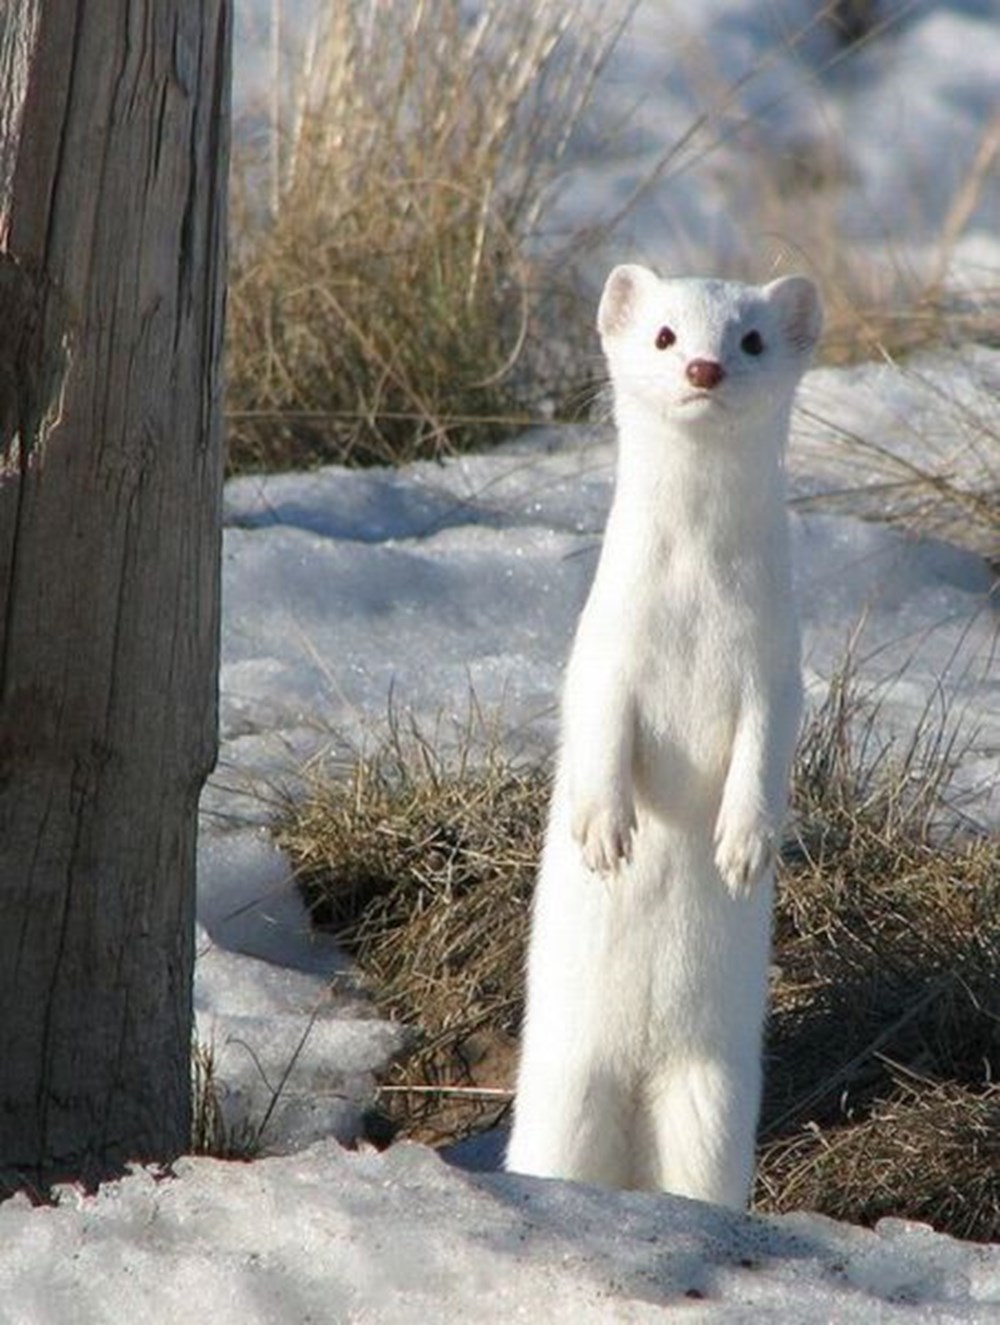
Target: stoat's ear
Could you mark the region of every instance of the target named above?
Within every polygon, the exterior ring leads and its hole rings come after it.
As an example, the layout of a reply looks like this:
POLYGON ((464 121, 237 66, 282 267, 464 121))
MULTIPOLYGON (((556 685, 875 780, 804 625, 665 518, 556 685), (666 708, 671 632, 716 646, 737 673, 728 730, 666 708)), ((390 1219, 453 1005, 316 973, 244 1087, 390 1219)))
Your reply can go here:
POLYGON ((787 341, 796 352, 804 354, 813 352, 819 340, 823 324, 823 311, 818 289, 810 279, 802 276, 789 276, 773 281, 764 287, 765 298, 778 310, 787 341))
POLYGON ((637 264, 625 264, 614 267, 607 279, 599 306, 597 321, 598 330, 602 338, 612 337, 625 331, 632 323, 642 289, 659 282, 659 278, 650 270, 637 264))

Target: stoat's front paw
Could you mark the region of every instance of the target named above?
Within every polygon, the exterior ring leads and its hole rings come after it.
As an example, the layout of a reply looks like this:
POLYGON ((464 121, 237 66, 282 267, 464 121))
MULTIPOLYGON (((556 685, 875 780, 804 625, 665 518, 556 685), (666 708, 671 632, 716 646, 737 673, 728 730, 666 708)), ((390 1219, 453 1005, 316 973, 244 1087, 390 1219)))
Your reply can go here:
POLYGON ((771 821, 758 813, 739 813, 727 812, 724 807, 720 813, 715 832, 715 863, 730 893, 736 898, 748 896, 755 884, 773 863, 776 849, 776 837, 771 821))
POLYGON ((615 803, 589 804, 580 809, 573 815, 571 829, 574 840, 579 844, 584 862, 589 869, 600 874, 612 874, 622 862, 631 861, 633 837, 636 829, 636 819, 633 805, 623 800, 615 803))

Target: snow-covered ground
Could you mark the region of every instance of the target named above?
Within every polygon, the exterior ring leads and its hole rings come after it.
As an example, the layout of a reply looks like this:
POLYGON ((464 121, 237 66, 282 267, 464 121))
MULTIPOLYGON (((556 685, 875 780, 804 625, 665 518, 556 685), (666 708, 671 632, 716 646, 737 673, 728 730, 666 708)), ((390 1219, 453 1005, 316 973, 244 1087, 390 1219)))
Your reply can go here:
MULTIPOLYGON (((259 1125, 282 1086, 262 1137, 268 1156, 249 1165, 185 1158, 168 1179, 140 1171, 91 1198, 66 1189, 59 1207, 32 1210, 19 1199, 0 1207, 0 1321, 181 1321, 196 1312, 224 1321, 656 1320, 671 1303, 689 1319, 820 1321, 1000 1321, 1000 1248, 971 1247, 892 1220, 867 1233, 807 1215, 764 1220, 738 1217, 674 1198, 614 1193, 455 1168, 423 1148, 399 1145, 383 1155, 345 1150, 330 1138, 354 1139, 377 1072, 400 1046, 399 1030, 376 1019, 351 991, 343 956, 311 927, 266 828, 277 788, 295 787, 307 759, 337 767, 384 724, 390 700, 431 724, 465 716, 471 696, 523 743, 550 744, 561 667, 591 572, 610 495, 613 449, 605 430, 583 426, 538 431, 495 453, 392 471, 315 473, 235 480, 226 488, 221 765, 205 795, 199 870, 198 1035, 212 1049, 231 1126, 259 1125)), ((752 114, 767 144, 800 143, 833 121, 850 156, 845 205, 858 241, 924 244, 972 159, 1000 87, 1000 3, 890 4, 900 21, 858 58, 820 77, 833 46, 822 32, 770 62, 726 115, 752 114)), ((878 689, 885 723, 907 731, 927 708, 947 707, 969 744, 959 774, 969 814, 999 826, 1000 678, 994 661, 998 610, 987 566, 972 550, 803 502, 793 514, 808 683, 820 695, 862 621, 854 652, 861 677, 878 689)), ((644 0, 599 93, 597 117, 558 204, 575 221, 612 211, 692 112, 687 60, 710 57, 721 79, 735 80, 811 9, 803 0, 714 0, 694 6, 644 0), (625 128, 611 153, 602 143, 599 117, 625 128)), ((1000 353, 982 349, 927 357, 904 372, 886 365, 816 370, 806 382, 790 460, 793 493, 802 500, 874 477, 856 454, 833 445, 826 421, 943 472, 976 463, 960 419, 997 420, 1000 353)), ((608 246, 613 258, 637 256, 677 270, 692 232, 724 248, 732 237, 747 148, 733 143, 661 184, 608 246)), ((995 178, 981 193, 963 251, 984 286, 997 283, 1000 189, 995 178)), ((238 0, 238 95, 248 98, 266 69, 247 0, 238 0)))
POLYGON ((1000 1248, 972 1247, 891 1219, 870 1233, 806 1215, 754 1220, 685 1200, 462 1172, 423 1148, 402 1144, 383 1155, 351 1153, 328 1141, 292 1156, 239 1164, 183 1159, 168 1180, 143 1172, 88 1199, 68 1191, 60 1207, 32 1211, 19 1202, 0 1207, 0 1313, 10 1322, 224 1322, 442 1325, 446 1322, 563 1322, 581 1325, 662 1320, 752 1322, 779 1320, 795 1325, 886 1325, 890 1322, 990 1322, 1000 1315, 1000 1248))

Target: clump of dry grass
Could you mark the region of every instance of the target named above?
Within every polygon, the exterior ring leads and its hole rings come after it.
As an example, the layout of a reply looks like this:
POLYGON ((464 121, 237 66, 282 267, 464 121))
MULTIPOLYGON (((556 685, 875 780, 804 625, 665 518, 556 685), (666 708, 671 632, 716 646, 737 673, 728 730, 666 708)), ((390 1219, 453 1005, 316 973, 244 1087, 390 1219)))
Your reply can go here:
POLYGON ((235 1128, 228 1124, 220 1097, 220 1087, 212 1046, 195 1038, 192 1047, 191 1063, 192 1079, 192 1116, 190 1146, 191 1153, 227 1159, 250 1160, 259 1152, 263 1127, 247 1121, 235 1128))
MULTIPOLYGON (((1000 347, 1000 285, 983 271, 978 287, 961 287, 953 273, 958 248, 1000 158, 1000 117, 998 113, 984 126, 978 148, 944 215, 934 244, 922 255, 885 243, 877 251, 846 238, 842 228, 844 156, 834 140, 779 157, 761 150, 748 212, 756 221, 751 232, 768 236, 764 246, 779 266, 810 271, 823 290, 826 315, 820 362, 834 367, 875 361, 906 375, 915 402, 905 447, 886 446, 877 434, 846 429, 835 419, 806 414, 821 439, 824 453, 842 476, 843 487, 834 496, 815 497, 810 504, 897 523, 916 532, 946 538, 981 555, 995 567, 1000 566, 1000 427, 986 367, 978 400, 971 404, 959 381, 952 385, 924 370, 920 353, 945 350, 970 358, 959 378, 974 370, 970 346, 1000 347)), ((732 274, 753 280, 763 265, 760 252, 738 256, 732 274)))
MULTIPOLYGON (((761 197, 761 214, 771 214, 801 252, 822 282, 826 296, 827 318, 821 357, 826 364, 847 364, 866 360, 895 361, 928 347, 1000 343, 1000 286, 986 283, 974 290, 958 291, 950 282, 956 251, 1000 157, 1000 112, 984 128, 969 168, 952 196, 928 258, 918 264, 911 253, 895 252, 888 244, 878 256, 844 238, 837 216, 839 202, 835 178, 820 178, 776 204, 778 188, 770 199, 761 197)), ((836 163, 837 153, 831 148, 830 159, 836 163)))
MULTIPOLYGON (((998 113, 984 127, 968 169, 948 202, 934 238, 918 250, 886 240, 879 244, 861 244, 844 233, 843 190, 849 182, 849 157, 831 130, 829 137, 775 153, 762 144, 754 144, 755 171, 747 180, 747 249, 729 261, 733 276, 755 280, 767 265, 809 271, 823 289, 826 317, 820 361, 828 365, 846 365, 869 361, 896 362, 931 347, 1000 344, 1000 286, 986 275, 976 289, 956 284, 953 270, 961 242, 995 172, 1000 151, 1000 117, 998 113)), ((926 218, 916 216, 917 230, 926 226, 926 218)), ((744 128, 752 141, 753 125, 744 128)))
POLYGON ((947 793, 956 751, 945 726, 928 723, 903 750, 878 738, 877 708, 865 707, 848 673, 838 678, 802 741, 794 785, 795 840, 786 855, 777 904, 772 1016, 757 1198, 764 1209, 807 1208, 868 1223, 886 1213, 925 1220, 963 1237, 1000 1237, 1000 1148, 982 1130, 1000 1107, 995 1084, 1000 1077, 1000 844, 984 835, 948 832, 947 793))
MULTIPOLYGON (((739 218, 728 250, 706 252, 698 234, 676 237, 690 253, 686 266, 756 282, 767 270, 807 270, 822 287, 826 316, 820 362, 833 365, 902 360, 927 347, 1000 344, 1000 288, 989 269, 980 266, 975 277, 960 270, 961 247, 973 224, 983 224, 983 202, 993 184, 1000 155, 1000 112, 994 113, 982 127, 966 167, 948 199, 927 201, 927 189, 916 176, 911 184, 912 224, 908 241, 901 242, 889 229, 860 241, 848 224, 866 204, 856 188, 850 203, 854 154, 828 113, 823 113, 823 129, 813 128, 777 147, 761 124, 780 109, 788 93, 780 92, 761 109, 744 109, 742 95, 772 63, 780 48, 763 53, 743 77, 730 84, 718 73, 711 48, 696 42, 674 54, 702 109, 682 142, 681 169, 710 160, 723 146, 737 141, 750 169, 729 161, 732 201, 720 203, 739 218)), ((818 85, 868 46, 891 38, 903 14, 873 4, 832 1, 818 7, 811 19, 784 37, 783 50, 793 52, 823 29, 837 33, 839 44, 816 70, 818 85)))
POLYGON ((885 1216, 905 1216, 960 1238, 995 1241, 1000 1234, 1000 1088, 993 1086, 976 1093, 955 1083, 916 1079, 897 1074, 887 1095, 876 1099, 865 1117, 852 1124, 830 1129, 811 1124, 766 1147, 758 1178, 758 1205, 770 1211, 815 1210, 834 1218, 870 1225, 885 1216))
POLYGON ((995 570, 1000 568, 1000 409, 990 390, 988 367, 984 368, 974 400, 968 398, 967 387, 977 376, 974 359, 950 382, 918 365, 896 366, 905 377, 907 395, 897 420, 901 444, 889 445, 805 407, 799 409, 811 432, 800 455, 809 456, 805 447, 812 446, 821 466, 836 476, 836 492, 799 500, 800 507, 846 510, 855 515, 894 523, 923 535, 942 538, 980 554, 995 570))
POLYGON ((392 463, 461 448, 550 414, 567 372, 551 332, 553 313, 573 308, 573 300, 528 253, 539 232, 544 185, 552 179, 617 32, 612 28, 580 38, 573 5, 488 2, 472 18, 462 0, 423 0, 413 5, 371 0, 368 4, 331 5, 294 81, 298 103, 288 117, 268 215, 258 201, 266 171, 258 155, 238 159, 233 188, 234 251, 229 290, 228 448, 230 468, 288 468, 335 460, 353 464, 392 463))
POLYGON ((316 923, 332 928, 355 956, 381 1012, 420 1028, 420 1046, 397 1070, 382 1098, 387 1113, 411 1135, 431 1142, 491 1124, 504 1108, 523 1001, 522 974, 528 910, 548 793, 548 771, 538 763, 512 760, 491 737, 463 744, 455 760, 447 762, 419 732, 402 733, 395 724, 389 737, 373 754, 359 757, 347 781, 320 783, 311 798, 290 807, 278 837, 291 855, 316 923))
MULTIPOLYGON (((948 785, 957 752, 945 726, 929 717, 913 742, 900 748, 879 736, 878 712, 846 672, 835 681, 801 741, 794 780, 794 827, 781 864, 775 930, 775 968, 757 1202, 763 1211, 807 1207, 864 1223, 886 1214, 920 1218, 965 1237, 1000 1238, 1000 1171, 995 1130, 1000 1074, 1000 845, 994 839, 949 830, 948 785)), ((318 785, 311 799, 290 808, 280 831, 318 922, 332 926, 355 954, 382 1012, 421 1028, 422 1045, 387 1084, 381 1102, 401 1132, 438 1143, 493 1125, 509 1103, 522 998, 522 969, 532 885, 550 785, 545 766, 508 760, 496 743, 466 745, 453 763, 416 733, 405 742, 397 729, 384 747, 358 762, 349 780, 318 785)))

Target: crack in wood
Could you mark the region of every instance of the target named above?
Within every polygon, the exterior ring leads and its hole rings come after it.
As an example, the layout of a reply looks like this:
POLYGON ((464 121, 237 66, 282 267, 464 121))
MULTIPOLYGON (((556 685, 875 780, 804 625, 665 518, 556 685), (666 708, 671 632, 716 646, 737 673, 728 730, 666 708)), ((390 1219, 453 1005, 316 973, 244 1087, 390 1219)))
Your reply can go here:
POLYGON ((46 432, 59 421, 65 382, 72 357, 66 303, 55 287, 9 253, 0 253, 0 308, 4 309, 0 326, 0 450, 5 466, 17 458, 22 468, 30 462, 46 432))

